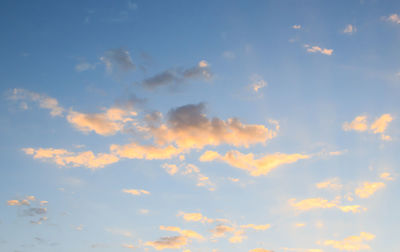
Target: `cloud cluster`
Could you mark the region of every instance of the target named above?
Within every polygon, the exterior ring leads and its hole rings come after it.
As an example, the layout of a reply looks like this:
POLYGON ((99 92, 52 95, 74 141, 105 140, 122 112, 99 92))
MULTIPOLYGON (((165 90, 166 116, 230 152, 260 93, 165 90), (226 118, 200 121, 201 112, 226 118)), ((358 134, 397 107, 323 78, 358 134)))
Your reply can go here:
POLYGON ((20 101, 21 103, 21 107, 27 110, 28 106, 29 105, 25 102, 33 102, 38 103, 39 107, 42 108, 50 110, 50 115, 53 116, 62 116, 64 111, 65 110, 61 107, 60 107, 57 100, 46 95, 33 92, 25 89, 19 88, 14 88, 9 95, 8 98, 14 101, 20 101))
POLYGON ((327 240, 323 242, 323 245, 332 247, 336 249, 348 251, 350 251, 369 250, 370 246, 364 242, 372 240, 376 237, 372 234, 367 232, 361 232, 359 236, 350 236, 346 238, 343 240, 327 240))
POLYGON ((385 132, 389 124, 393 119, 393 117, 389 114, 383 114, 369 125, 368 124, 367 120, 367 116, 358 116, 351 122, 344 122, 343 125, 343 130, 348 131, 356 131, 363 132, 368 131, 373 134, 380 134, 382 140, 390 141, 391 137, 387 135, 385 135, 385 132))
POLYGON ((20 199, 8 200, 7 203, 8 206, 20 207, 20 216, 22 216, 35 217, 40 216, 38 220, 32 219, 30 221, 31 224, 41 224, 45 221, 48 220, 48 217, 44 215, 47 213, 47 209, 48 208, 44 207, 49 202, 45 201, 38 201, 35 196, 27 196, 23 199, 20 199))
POLYGON ((188 244, 188 242, 192 239, 200 240, 204 240, 204 237, 198 233, 192 230, 184 230, 178 227, 170 226, 160 226, 160 230, 175 232, 179 233, 179 236, 163 237, 156 241, 149 241, 145 243, 145 246, 150 246, 157 250, 172 249, 179 249, 188 244))
POLYGON ((338 197, 334 200, 330 201, 326 199, 322 198, 310 198, 299 201, 297 201, 297 203, 295 198, 293 198, 288 201, 291 206, 297 210, 303 211, 307 211, 317 209, 319 209, 336 208, 344 212, 361 213, 359 212, 366 211, 366 208, 362 207, 359 205, 340 205, 340 201, 338 197))
POLYGON ((384 19, 387 21, 390 22, 397 24, 400 24, 400 16, 397 14, 392 14, 384 19))

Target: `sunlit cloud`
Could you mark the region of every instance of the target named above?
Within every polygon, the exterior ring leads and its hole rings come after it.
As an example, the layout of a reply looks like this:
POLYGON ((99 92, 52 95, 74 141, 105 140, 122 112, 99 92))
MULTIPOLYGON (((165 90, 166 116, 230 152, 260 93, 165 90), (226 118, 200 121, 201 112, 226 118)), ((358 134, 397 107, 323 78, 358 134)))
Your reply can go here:
POLYGON ((318 46, 313 46, 306 44, 303 46, 306 48, 307 52, 314 53, 319 53, 330 56, 333 54, 333 49, 322 48, 318 46))
POLYGON ((38 103, 39 107, 42 108, 50 110, 50 115, 53 116, 62 116, 65 109, 61 107, 56 99, 43 94, 36 93, 25 89, 19 88, 15 88, 13 89, 12 89, 8 97, 11 100, 24 102, 24 105, 25 109, 27 109, 27 105, 25 102, 31 102, 38 103))
POLYGON ((196 232, 191 230, 184 230, 178 227, 168 226, 160 226, 160 230, 175 232, 179 233, 180 235, 179 236, 163 237, 156 241, 149 241, 145 243, 145 246, 150 246, 156 249, 156 250, 171 249, 179 249, 188 244, 191 238, 192 239, 200 240, 204 240, 204 237, 196 232))
POLYGON ((348 24, 343 31, 343 33, 347 34, 351 34, 350 35, 356 32, 357 31, 356 27, 351 24, 348 24))
POLYGON ((187 213, 180 211, 177 216, 182 216, 183 219, 188 222, 195 222, 210 223, 214 222, 214 220, 209 218, 205 216, 201 213, 187 213))
POLYGON ((239 227, 246 229, 262 230, 266 230, 270 228, 272 226, 269 224, 260 225, 252 224, 248 224, 246 225, 242 225, 239 227))
POLYGON ((385 17, 385 20, 389 22, 395 23, 396 24, 400 24, 400 16, 397 14, 392 14, 387 17, 385 17))
POLYGON ((344 212, 361 213, 359 212, 366 211, 367 209, 359 205, 340 205, 340 201, 338 197, 334 200, 330 201, 326 199, 322 198, 310 198, 298 201, 297 202, 295 198, 293 198, 288 201, 291 206, 297 210, 302 211, 308 211, 318 209, 323 209, 336 208, 344 212))
POLYGON ((389 114, 383 114, 369 125, 368 126, 367 120, 367 116, 358 116, 351 122, 350 123, 346 122, 343 124, 343 129, 346 131, 350 131, 352 130, 361 132, 368 131, 373 134, 380 134, 382 140, 390 141, 391 137, 387 135, 385 135, 385 132, 389 124, 393 119, 393 117, 389 114))
POLYGON ((375 235, 365 232, 361 232, 359 236, 350 236, 346 238, 343 240, 327 240, 322 243, 323 245, 332 247, 336 249, 348 251, 370 250, 370 246, 365 242, 375 239, 375 235))
POLYGON ((112 154, 103 153, 95 154, 91 151, 82 152, 78 153, 70 152, 64 149, 55 149, 51 148, 45 149, 41 148, 37 149, 31 148, 24 148, 22 149, 25 153, 25 154, 33 156, 34 159, 41 159, 53 162, 60 166, 85 167, 93 169, 102 168, 108 165, 115 163, 119 161, 118 157, 112 154))
POLYGON ((382 182, 363 182, 357 189, 356 187, 355 193, 358 197, 363 198, 368 198, 373 195, 376 191, 385 187, 385 184, 382 182))
POLYGON ((380 178, 386 180, 393 181, 394 179, 392 175, 393 174, 387 173, 389 172, 385 172, 380 174, 380 178))
POLYGON ((298 30, 302 28, 302 26, 298 24, 296 24, 292 26, 292 28, 298 30))
POLYGON ((258 160, 253 153, 245 154, 235 150, 233 150, 228 152, 223 156, 217 152, 213 151, 207 151, 198 159, 203 162, 208 162, 212 161, 217 160, 225 162, 234 167, 248 171, 252 176, 257 176, 266 175, 274 169, 282 165, 286 164, 290 164, 302 159, 308 159, 312 157, 310 155, 296 154, 291 154, 277 153, 261 156, 258 160))
POLYGON ((137 113, 133 111, 127 111, 120 108, 111 108, 102 113, 92 113, 94 114, 76 112, 71 110, 67 116, 68 122, 72 124, 75 128, 83 132, 88 132, 93 131, 100 135, 108 136, 109 135, 113 135, 119 131, 123 129, 125 124, 133 121, 132 117, 137 115, 137 113))
POLYGON ((142 189, 123 189, 122 192, 133 195, 138 196, 142 195, 146 195, 150 194, 150 192, 142 189))
POLYGON ((340 182, 338 178, 333 178, 317 183, 316 186, 319 189, 328 189, 336 191, 342 189, 343 186, 340 182))
POLYGON ((262 78, 262 76, 255 74, 250 77, 251 83, 249 85, 252 90, 257 93, 259 90, 267 86, 267 82, 262 78))

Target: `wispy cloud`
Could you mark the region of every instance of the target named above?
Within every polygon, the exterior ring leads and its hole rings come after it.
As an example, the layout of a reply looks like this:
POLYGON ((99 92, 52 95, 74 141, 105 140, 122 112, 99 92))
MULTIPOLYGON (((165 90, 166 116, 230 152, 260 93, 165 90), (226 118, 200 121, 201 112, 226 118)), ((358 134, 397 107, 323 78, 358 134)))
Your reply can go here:
POLYGON ((333 54, 333 49, 322 48, 318 46, 313 46, 306 44, 303 46, 306 48, 307 52, 314 53, 319 53, 330 56, 333 54))

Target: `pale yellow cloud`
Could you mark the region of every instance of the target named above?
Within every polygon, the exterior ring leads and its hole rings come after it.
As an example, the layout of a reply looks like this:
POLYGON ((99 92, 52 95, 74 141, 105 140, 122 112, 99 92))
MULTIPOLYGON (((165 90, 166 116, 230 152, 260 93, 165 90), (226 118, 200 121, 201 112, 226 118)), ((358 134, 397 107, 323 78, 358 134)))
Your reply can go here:
POLYGON ((359 212, 366 211, 367 209, 358 205, 350 205, 344 206, 340 205, 340 203, 339 198, 336 199, 331 201, 321 198, 310 198, 299 201, 297 201, 297 203, 295 198, 289 199, 289 204, 297 210, 303 211, 307 211, 317 209, 321 209, 336 208, 344 212, 361 213, 359 212))
POLYGON ((246 237, 243 230, 236 230, 233 235, 233 236, 229 238, 229 242, 232 243, 242 243, 247 237, 247 235, 246 237))
POLYGON ((313 53, 317 53, 318 52, 322 54, 327 55, 329 56, 333 54, 333 49, 322 48, 318 46, 311 46, 307 44, 305 44, 304 47, 307 48, 307 52, 313 53))
POLYGON ((172 249, 179 249, 188 244, 188 238, 184 236, 173 236, 171 237, 163 237, 156 241, 149 241, 144 244, 146 246, 150 246, 157 250, 172 249))
MULTIPOLYGON (((25 199, 17 200, 9 200, 7 201, 7 205, 12 206, 28 206, 30 205, 32 201, 36 201, 36 198, 37 197, 29 195, 31 196, 26 196, 25 199)), ((40 205, 42 205, 41 203, 40 201, 40 205)), ((46 201, 45 201, 46 203, 48 202, 46 201)))
POLYGON ((391 140, 391 137, 386 135, 384 135, 384 133, 386 130, 388 125, 393 119, 393 117, 389 114, 383 114, 382 116, 373 122, 370 128, 373 132, 375 134, 381 133, 382 140, 391 140))
POLYGON ((361 132, 369 130, 369 133, 376 134, 380 134, 382 140, 389 141, 391 140, 391 136, 385 135, 385 132, 389 124, 393 119, 393 117, 389 114, 383 114, 377 119, 369 126, 367 122, 367 116, 357 116, 351 123, 345 122, 343 125, 343 129, 346 131, 354 130, 355 131, 359 131, 361 132))
POLYGON ((150 194, 150 192, 142 189, 123 189, 122 192, 133 195, 138 196, 142 195, 146 195, 150 194))
POLYGON ((323 252, 323 250, 319 249, 313 249, 297 248, 287 248, 283 247, 285 248, 281 248, 286 251, 299 252, 323 252))
POLYGON ((365 116, 357 116, 353 121, 349 123, 347 122, 346 121, 343 125, 343 129, 346 131, 354 130, 357 131, 364 131, 368 130, 367 119, 367 117, 365 116))
POLYGON ((248 171, 250 175, 254 176, 267 175, 271 171, 279 166, 286 164, 290 164, 302 159, 308 159, 312 157, 310 155, 296 154, 292 154, 276 153, 268 155, 263 156, 259 159, 255 159, 255 155, 252 153, 247 154, 243 154, 235 150, 233 150, 228 152, 223 156, 218 153, 214 151, 207 151, 198 159, 203 162, 207 162, 215 160, 219 160, 227 163, 234 167, 248 171))
POLYGON ((385 187, 385 184, 382 182, 363 182, 357 189, 356 187, 355 193, 358 197, 363 198, 367 198, 374 194, 376 191, 385 187))
POLYGON ((186 213, 181 211, 176 215, 178 216, 182 216, 183 219, 188 222, 195 222, 210 223, 214 222, 214 220, 209 218, 205 216, 201 213, 186 213))
POLYGON ((145 159, 149 160, 158 159, 169 159, 176 156, 183 151, 171 145, 163 147, 148 145, 140 145, 136 143, 131 143, 126 145, 119 145, 113 144, 110 148, 111 152, 118 156, 122 158, 135 159, 145 159))
POLYGON ((386 172, 382 173, 380 175, 381 180, 382 179, 391 181, 394 180, 394 179, 390 173, 386 172))
POLYGON ((300 228, 306 226, 306 223, 295 223, 295 227, 300 228))
POLYGON ((132 244, 121 244, 121 247, 131 249, 136 249, 136 247, 132 244))
POLYGON ((173 164, 169 164, 165 163, 162 166, 162 168, 164 168, 168 174, 172 175, 176 174, 179 170, 180 169, 176 166, 178 165, 173 164))
POLYGON ((176 232, 188 238, 191 238, 199 240, 204 240, 204 237, 198 233, 192 230, 184 230, 178 227, 170 226, 160 226, 160 230, 176 232))
POLYGON ((100 135, 108 136, 109 135, 113 135, 124 128, 125 123, 133 121, 132 117, 137 115, 137 113, 133 111, 129 111, 114 107, 108 109, 103 113, 91 113, 93 114, 76 112, 71 110, 67 116, 68 122, 72 124, 74 127, 83 132, 88 132, 93 131, 100 135))
POLYGON ((227 225, 222 224, 218 224, 215 228, 210 231, 213 233, 213 237, 223 237, 227 234, 225 233, 230 233, 235 231, 235 228, 232 227, 227 225))
POLYGON ((269 224, 260 225, 252 224, 248 224, 246 225, 242 225, 239 227, 244 228, 245 228, 257 230, 266 230, 270 228, 272 226, 269 224))
POLYGON ((317 183, 316 186, 319 189, 325 189, 336 190, 334 191, 339 190, 343 187, 338 178, 333 178, 317 183))
POLYGON ((371 249, 369 245, 364 242, 372 240, 376 237, 373 234, 365 232, 361 232, 359 236, 352 236, 348 237, 343 240, 340 241, 336 240, 327 240, 322 243, 326 246, 328 246, 341 250, 352 251, 367 250, 371 249))
POLYGON ((107 165, 115 163, 119 161, 119 159, 116 155, 104 153, 100 153, 96 155, 91 151, 82 152, 78 153, 70 152, 64 149, 55 149, 51 148, 45 149, 41 148, 37 149, 31 148, 24 148, 23 150, 27 155, 32 155, 34 159, 42 159, 54 162, 55 163, 60 166, 69 166, 77 167, 81 166, 86 167, 93 169, 102 168, 107 165))

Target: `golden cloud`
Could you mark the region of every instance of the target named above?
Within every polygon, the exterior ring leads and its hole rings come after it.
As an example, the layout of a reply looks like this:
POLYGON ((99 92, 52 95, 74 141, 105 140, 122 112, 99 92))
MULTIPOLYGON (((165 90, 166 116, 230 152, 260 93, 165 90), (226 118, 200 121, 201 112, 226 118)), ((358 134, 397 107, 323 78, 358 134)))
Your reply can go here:
POLYGON ((356 187, 355 194, 361 198, 367 198, 374 194, 376 191, 380 189, 385 187, 385 184, 382 182, 363 182, 362 185, 357 188, 356 187))
POLYGON ((271 171, 279 166, 296 162, 302 159, 308 159, 312 157, 310 155, 296 154, 292 154, 276 153, 264 156, 258 159, 255 158, 253 153, 245 154, 239 152, 235 150, 231 150, 223 156, 218 153, 214 151, 207 151, 198 159, 203 162, 207 162, 215 160, 219 160, 227 163, 234 167, 248 171, 250 175, 254 176, 267 175, 271 171))
POLYGON ((322 243, 326 246, 330 246, 337 249, 342 250, 350 251, 369 250, 370 246, 369 245, 365 243, 365 241, 369 241, 375 239, 375 235, 365 232, 361 232, 359 236, 352 236, 348 237, 341 241, 333 240, 327 240, 322 243))

